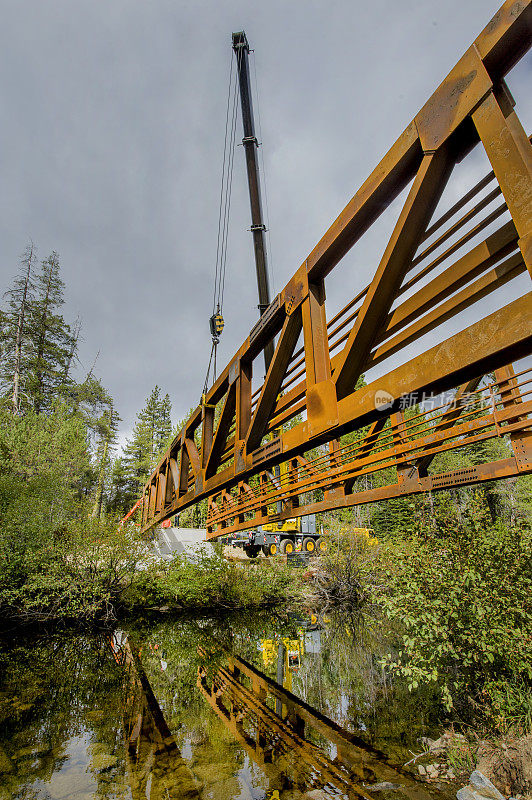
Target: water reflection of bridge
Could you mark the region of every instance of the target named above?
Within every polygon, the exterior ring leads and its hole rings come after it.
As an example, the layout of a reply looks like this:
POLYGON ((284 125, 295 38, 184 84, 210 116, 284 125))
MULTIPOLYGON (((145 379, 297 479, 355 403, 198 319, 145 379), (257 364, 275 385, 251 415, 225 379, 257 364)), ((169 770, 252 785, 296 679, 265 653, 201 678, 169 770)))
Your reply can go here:
MULTIPOLYGON (((249 756, 281 789, 295 787, 303 790, 325 788, 335 797, 372 799, 372 785, 385 781, 395 784, 410 800, 430 800, 425 786, 389 762, 386 755, 373 748, 356 735, 339 726, 243 659, 222 650, 216 642, 216 656, 200 646, 201 665, 198 669, 197 686, 204 699, 249 756)), ((127 769, 133 800, 157 800, 161 797, 199 799, 198 785, 170 730, 141 661, 139 649, 124 636, 115 635, 109 641, 115 660, 125 670, 123 720, 127 769)))
MULTIPOLYGON (((262 766, 279 763, 286 769, 294 784, 311 788, 330 787, 336 796, 339 790, 342 797, 370 799, 370 790, 362 785, 386 781, 398 784, 412 797, 421 798, 428 796, 419 783, 389 764, 385 755, 372 748, 358 737, 342 728, 242 659, 228 653, 225 666, 220 666, 210 679, 207 666, 201 666, 198 671, 197 685, 203 696, 213 710, 254 761, 262 766), (317 745, 320 737, 324 740, 325 747, 317 745), (335 754, 328 755, 327 750, 335 754)), ((208 653, 200 647, 200 653, 208 661, 208 653)))

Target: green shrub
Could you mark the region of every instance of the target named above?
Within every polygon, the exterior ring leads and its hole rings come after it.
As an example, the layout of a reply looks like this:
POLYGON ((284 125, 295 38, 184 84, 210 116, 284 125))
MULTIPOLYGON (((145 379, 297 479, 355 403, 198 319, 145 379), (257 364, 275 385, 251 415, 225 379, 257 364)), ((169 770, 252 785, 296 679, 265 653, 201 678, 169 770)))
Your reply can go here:
POLYGON ((393 549, 394 563, 387 592, 380 601, 387 615, 398 623, 402 632, 398 654, 387 658, 387 666, 394 672, 407 677, 412 689, 423 683, 435 682, 440 685, 444 704, 449 711, 453 706, 462 712, 481 713, 493 721, 502 711, 501 699, 495 690, 498 680, 506 686, 521 686, 529 692, 532 684, 532 566, 530 548, 531 532, 523 529, 509 529, 501 525, 478 525, 473 519, 460 531, 442 525, 437 531, 425 532, 393 549))
POLYGON ((1 540, 0 571, 1 588, 0 609, 4 618, 13 618, 30 622, 45 622, 61 619, 110 621, 116 618, 116 609, 140 562, 149 558, 146 544, 140 540, 128 529, 118 529, 115 521, 100 522, 87 518, 63 527, 46 541, 40 541, 38 546, 21 548, 16 554, 7 550, 5 538, 1 540))
POLYGON ((520 678, 512 680, 501 679, 486 681, 483 691, 494 722, 497 728, 505 734, 518 735, 532 733, 532 689, 529 681, 520 678))
POLYGON ((452 769, 456 776, 469 776, 476 766, 476 748, 472 743, 467 741, 464 737, 453 736, 446 752, 446 757, 448 765, 452 769))
POLYGON ((212 553, 204 553, 193 559, 176 555, 171 561, 158 564, 155 570, 138 572, 125 596, 125 601, 130 611, 140 608, 158 608, 164 606, 173 609, 244 608, 290 601, 298 597, 295 572, 281 563, 265 564, 260 560, 256 563, 241 565, 228 561, 214 549, 212 553))
POLYGON ((328 539, 328 551, 313 564, 314 571, 313 588, 315 601, 324 606, 337 605, 345 605, 359 609, 374 602, 385 587, 388 568, 388 559, 386 550, 381 547, 377 539, 366 529, 354 530, 349 526, 330 526, 331 535, 328 539))

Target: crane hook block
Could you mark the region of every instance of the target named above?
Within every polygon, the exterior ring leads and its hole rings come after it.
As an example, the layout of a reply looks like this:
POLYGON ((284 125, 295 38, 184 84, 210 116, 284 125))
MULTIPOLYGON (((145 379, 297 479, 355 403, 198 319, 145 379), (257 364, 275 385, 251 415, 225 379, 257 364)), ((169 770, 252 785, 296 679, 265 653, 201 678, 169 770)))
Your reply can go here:
POLYGON ((212 315, 209 321, 210 329, 211 334, 213 338, 218 338, 221 334, 223 330, 224 326, 224 321, 223 317, 220 312, 212 315))

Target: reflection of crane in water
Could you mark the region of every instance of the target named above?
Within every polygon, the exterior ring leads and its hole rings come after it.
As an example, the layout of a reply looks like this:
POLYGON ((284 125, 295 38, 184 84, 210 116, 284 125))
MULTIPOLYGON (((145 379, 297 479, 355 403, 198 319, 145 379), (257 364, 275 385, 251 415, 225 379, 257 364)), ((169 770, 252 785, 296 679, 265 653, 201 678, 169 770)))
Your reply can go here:
MULTIPOLYGON (((322 627, 331 621, 326 615, 318 615, 313 612, 306 617, 293 614, 289 615, 297 625, 297 638, 284 637, 266 638, 260 640, 260 648, 262 655, 262 661, 266 672, 276 665, 276 683, 292 692, 293 675, 298 673, 302 665, 303 657, 312 654, 319 654, 321 650, 321 635, 322 627)), ((280 701, 276 699, 276 713, 281 714, 281 706, 280 701)))
POLYGON ((292 675, 300 670, 302 655, 303 657, 305 650, 305 642, 304 635, 302 632, 297 639, 292 639, 285 637, 278 641, 277 639, 262 639, 260 645, 263 661, 265 668, 271 667, 275 663, 277 663, 277 682, 289 690, 292 690, 292 675))
MULTIPOLYGON (((427 795, 418 782, 387 763, 387 757, 333 722, 247 662, 229 653, 225 665, 219 668, 213 678, 209 679, 207 667, 202 665, 198 671, 197 685, 206 701, 254 761, 263 767, 283 760, 297 783, 301 782, 307 787, 319 788, 329 786, 342 793, 342 797, 370 799, 370 793, 360 784, 381 781, 400 782, 402 788, 420 800, 427 795), (336 751, 336 756, 332 758, 310 739, 316 734, 322 736, 336 751)), ((200 647, 199 653, 208 660, 208 652, 200 647)))

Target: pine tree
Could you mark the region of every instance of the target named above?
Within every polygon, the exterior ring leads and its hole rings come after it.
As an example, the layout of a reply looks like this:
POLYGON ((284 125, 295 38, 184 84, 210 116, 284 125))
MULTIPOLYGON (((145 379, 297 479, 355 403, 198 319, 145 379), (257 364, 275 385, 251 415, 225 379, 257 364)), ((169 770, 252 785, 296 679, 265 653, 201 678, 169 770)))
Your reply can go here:
POLYGON ((92 443, 94 444, 107 434, 109 416, 111 412, 114 423, 120 419, 113 407, 113 401, 110 395, 97 378, 90 374, 80 383, 72 382, 62 386, 61 391, 63 397, 74 413, 82 416, 87 426, 92 443))
POLYGON ((91 515, 94 518, 99 518, 101 515, 104 498, 105 485, 109 475, 111 464, 110 456, 111 450, 116 440, 119 417, 114 410, 111 402, 110 409, 104 413, 100 422, 100 428, 98 444, 96 450, 95 459, 97 471, 97 479, 94 504, 91 515))
POLYGON ((161 399, 159 386, 156 385, 149 396, 144 408, 139 412, 132 439, 127 445, 124 451, 131 463, 136 474, 144 480, 155 467, 158 457, 164 449, 171 433, 171 403, 168 393, 161 399))
MULTIPOLYGON (((112 398, 94 375, 94 365, 80 384, 74 378, 81 324, 79 318, 71 329, 62 315, 64 285, 60 277, 59 259, 55 251, 36 268, 36 250, 31 242, 22 257, 20 272, 5 295, 6 307, 0 310, 0 390, 5 399, 0 398, 0 412, 11 415, 12 429, 21 432, 33 425, 36 430, 49 431, 53 439, 56 424, 62 430, 75 432, 78 440, 83 439, 83 459, 70 468, 72 479, 68 484, 68 492, 76 494, 77 501, 91 501, 96 517, 100 515, 109 481, 112 448, 116 440, 118 416, 114 410, 112 398)), ((160 435, 165 436, 169 423, 166 419, 160 435)), ((40 442, 38 453, 46 452, 46 445, 40 442)), ((61 442, 59 446, 68 448, 68 442, 61 442)))
POLYGON ((171 412, 171 402, 168 394, 161 398, 159 386, 155 386, 149 396, 143 409, 139 412, 132 436, 127 442, 122 455, 113 465, 113 495, 111 504, 114 509, 126 512, 136 501, 149 475, 167 446, 172 435, 171 412))
POLYGON ((71 372, 72 366, 77 360, 77 354, 78 344, 81 332, 82 326, 81 320, 78 315, 75 321, 70 343, 70 347, 62 377, 62 383, 66 386, 71 382, 71 372))
POLYGON ((160 410, 159 425, 156 442, 156 460, 168 447, 173 436, 171 417, 171 411, 172 409, 170 397, 167 392, 160 402, 160 410))
POLYGON ((59 311, 64 303, 64 284, 60 277, 60 265, 57 253, 53 251, 50 256, 42 262, 41 269, 36 278, 36 300, 31 304, 28 322, 28 333, 30 345, 27 367, 27 386, 34 408, 38 412, 49 409, 54 399, 58 394, 73 358, 76 347, 75 337, 59 311))
POLYGON ((110 398, 97 379, 90 373, 80 385, 75 382, 73 375, 81 329, 81 320, 77 319, 72 330, 59 312, 64 302, 63 296, 64 286, 59 274, 59 260, 55 252, 42 262, 40 272, 36 275, 36 250, 31 242, 21 258, 21 271, 6 294, 7 308, 0 312, 0 390, 4 397, 10 397, 14 413, 18 414, 30 407, 38 412, 50 410, 54 401, 60 398, 70 406, 73 413, 81 411, 91 432, 97 428, 97 419, 110 409, 110 398))

